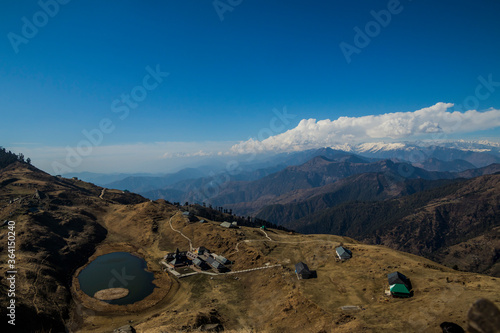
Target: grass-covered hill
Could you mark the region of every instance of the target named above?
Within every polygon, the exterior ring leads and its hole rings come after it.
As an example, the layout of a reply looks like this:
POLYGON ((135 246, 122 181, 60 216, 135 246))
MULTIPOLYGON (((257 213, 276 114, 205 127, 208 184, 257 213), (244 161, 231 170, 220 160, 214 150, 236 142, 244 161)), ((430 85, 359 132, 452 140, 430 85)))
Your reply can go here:
MULTIPOLYGON (((177 207, 162 200, 151 201, 134 194, 105 189, 78 180, 53 177, 29 165, 17 162, 0 169, 0 220, 15 220, 17 280, 16 284, 17 332, 111 332, 122 325, 132 325, 139 332, 195 332, 209 324, 229 332, 405 332, 422 331, 437 332, 442 321, 452 321, 466 328, 468 308, 481 296, 500 305, 500 284, 498 278, 474 273, 460 272, 415 255, 397 251, 384 246, 363 244, 348 237, 321 234, 305 235, 269 228, 265 230, 245 226, 238 229, 223 228, 216 222, 206 218, 207 223, 191 222, 177 207), (98 255, 118 251, 132 252, 147 260, 149 271, 154 273, 156 288, 145 300, 126 306, 110 306, 96 300, 91 302, 75 287, 76 271, 98 255), (164 255, 177 249, 188 250, 190 240, 194 247, 203 246, 232 260, 234 271, 258 268, 264 269, 230 275, 199 275, 178 279, 165 272, 159 262, 164 255), (411 278, 415 295, 407 300, 386 297, 387 274, 396 269, 411 278), (293 264, 302 261, 318 273, 316 279, 298 280, 293 264), (353 258, 345 262, 336 261, 335 248, 341 244, 352 250, 353 258)), ((7 271, 7 254, 6 247, 9 229, 5 226, 0 229, 0 270, 7 271)), ((8 284, 4 277, 0 280, 0 302, 6 305, 8 284)), ((6 321, 1 321, 1 330, 5 331, 6 321)), ((7 317, 2 305, 0 316, 7 317)))

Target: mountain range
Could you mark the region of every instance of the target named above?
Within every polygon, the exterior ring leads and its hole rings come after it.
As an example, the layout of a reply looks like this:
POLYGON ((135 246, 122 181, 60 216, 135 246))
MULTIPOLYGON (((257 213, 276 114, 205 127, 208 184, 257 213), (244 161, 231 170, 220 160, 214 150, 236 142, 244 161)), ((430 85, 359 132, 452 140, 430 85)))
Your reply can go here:
MULTIPOLYGON (((224 184, 231 181, 253 181, 284 169, 290 166, 297 166, 305 163, 315 157, 320 156, 333 160, 348 156, 356 156, 366 162, 372 162, 384 159, 410 163, 414 166, 430 171, 442 171, 459 172, 469 169, 482 167, 495 163, 500 163, 500 148, 498 143, 486 141, 449 141, 451 142, 385 143, 368 143, 356 145, 350 145, 346 144, 333 147, 286 153, 236 156, 224 162, 216 162, 216 157, 208 158, 204 165, 194 166, 178 172, 164 175, 149 176, 145 175, 121 175, 120 179, 114 178, 112 182, 103 183, 104 175, 99 184, 110 188, 125 189, 142 194, 151 198, 164 198, 170 201, 202 201, 210 199, 215 195, 214 186, 218 189, 224 184), (211 192, 205 190, 202 196, 199 192, 204 188, 210 188, 211 192)), ((91 182, 95 178, 80 177, 91 182)))

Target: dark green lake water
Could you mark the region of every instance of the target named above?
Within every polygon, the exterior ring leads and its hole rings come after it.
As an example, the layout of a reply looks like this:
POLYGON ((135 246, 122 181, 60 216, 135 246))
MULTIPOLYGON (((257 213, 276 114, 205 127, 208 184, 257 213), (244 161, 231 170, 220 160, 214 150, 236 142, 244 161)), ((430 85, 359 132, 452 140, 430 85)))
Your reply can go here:
POLYGON ((147 265, 144 260, 127 252, 116 252, 103 255, 98 257, 81 271, 78 277, 81 290, 88 295, 93 297, 96 292, 103 289, 114 288, 125 288, 129 290, 128 296, 116 300, 106 301, 107 303, 120 305, 131 304, 141 300, 153 292, 155 285, 151 282, 155 279, 153 273, 146 271, 147 265))

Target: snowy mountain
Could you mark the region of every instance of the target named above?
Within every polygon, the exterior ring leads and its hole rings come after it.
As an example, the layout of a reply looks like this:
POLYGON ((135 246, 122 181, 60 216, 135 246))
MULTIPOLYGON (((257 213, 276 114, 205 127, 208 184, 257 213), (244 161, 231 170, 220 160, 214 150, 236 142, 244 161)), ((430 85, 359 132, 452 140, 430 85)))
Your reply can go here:
POLYGON ((484 140, 472 141, 460 140, 458 141, 437 141, 401 142, 380 142, 364 143, 355 145, 345 144, 337 145, 330 148, 334 149, 346 151, 367 157, 378 158, 390 158, 404 160, 414 163, 421 163, 428 159, 435 158, 445 161, 464 160, 478 167, 482 167, 494 163, 500 163, 500 143, 498 142, 484 140))

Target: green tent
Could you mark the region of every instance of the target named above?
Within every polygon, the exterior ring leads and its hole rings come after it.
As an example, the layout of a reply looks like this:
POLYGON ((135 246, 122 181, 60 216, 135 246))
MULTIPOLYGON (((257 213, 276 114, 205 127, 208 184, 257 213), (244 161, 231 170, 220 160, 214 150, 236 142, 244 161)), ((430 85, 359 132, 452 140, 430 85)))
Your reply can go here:
POLYGON ((393 296, 398 297, 410 297, 411 295, 406 285, 402 284, 394 284, 390 286, 390 291, 393 296))

